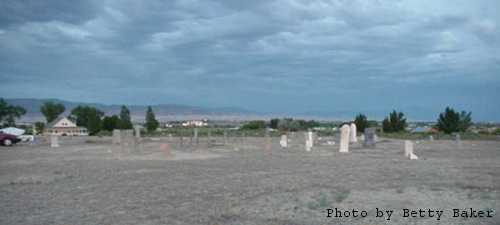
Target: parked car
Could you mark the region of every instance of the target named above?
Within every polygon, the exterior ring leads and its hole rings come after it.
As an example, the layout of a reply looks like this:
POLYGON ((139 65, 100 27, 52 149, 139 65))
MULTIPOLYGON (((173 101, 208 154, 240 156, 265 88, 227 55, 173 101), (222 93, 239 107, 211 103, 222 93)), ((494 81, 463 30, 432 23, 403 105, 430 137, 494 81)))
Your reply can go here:
POLYGON ((0 131, 0 144, 4 145, 5 146, 9 146, 13 144, 18 143, 20 141, 21 141, 17 136, 5 133, 0 131))

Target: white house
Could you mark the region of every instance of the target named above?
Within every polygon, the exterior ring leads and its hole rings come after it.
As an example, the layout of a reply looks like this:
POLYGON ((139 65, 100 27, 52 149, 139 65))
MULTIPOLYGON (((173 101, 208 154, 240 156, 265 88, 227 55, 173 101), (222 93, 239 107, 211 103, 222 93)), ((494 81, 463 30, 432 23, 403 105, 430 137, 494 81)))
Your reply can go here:
POLYGON ((78 127, 75 122, 74 122, 70 120, 66 117, 60 117, 48 124, 47 123, 44 133, 46 135, 71 136, 87 136, 88 134, 87 129, 83 127, 78 127))
POLYGON ((185 127, 199 127, 208 126, 207 120, 193 120, 189 121, 186 121, 182 123, 182 126, 185 127))

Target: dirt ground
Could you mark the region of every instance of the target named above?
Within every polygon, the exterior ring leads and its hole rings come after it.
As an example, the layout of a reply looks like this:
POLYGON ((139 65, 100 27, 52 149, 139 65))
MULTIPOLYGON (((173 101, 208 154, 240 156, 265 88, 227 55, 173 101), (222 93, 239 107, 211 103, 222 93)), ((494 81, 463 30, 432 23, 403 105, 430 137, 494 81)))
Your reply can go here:
POLYGON ((229 224, 261 225, 266 224, 294 225, 305 224, 351 224, 355 225, 386 224, 451 224, 500 225, 500 141, 419 141, 415 146, 415 152, 421 159, 412 161, 403 157, 403 141, 382 139, 375 148, 364 148, 359 144, 351 144, 350 153, 338 153, 338 144, 315 146, 312 152, 306 152, 301 141, 292 140, 290 149, 279 148, 279 138, 273 138, 270 147, 264 138, 230 138, 225 145, 220 139, 210 144, 202 138, 197 146, 184 139, 181 147, 179 138, 143 138, 133 154, 111 143, 111 138, 84 137, 61 138, 61 148, 50 148, 48 143, 40 141, 34 144, 21 144, 11 147, 0 147, 0 224, 19 225, 42 224, 194 224, 216 225, 229 224), (474 218, 453 217, 453 209, 470 209, 489 212, 492 217, 474 218), (327 217, 327 213, 335 208, 345 211, 366 210, 367 217, 327 217), (425 209, 422 217, 403 217, 404 209, 414 210, 425 209), (377 217, 377 210, 395 210, 388 221, 386 212, 382 217, 377 217), (444 210, 439 220, 426 212, 430 210, 444 210))

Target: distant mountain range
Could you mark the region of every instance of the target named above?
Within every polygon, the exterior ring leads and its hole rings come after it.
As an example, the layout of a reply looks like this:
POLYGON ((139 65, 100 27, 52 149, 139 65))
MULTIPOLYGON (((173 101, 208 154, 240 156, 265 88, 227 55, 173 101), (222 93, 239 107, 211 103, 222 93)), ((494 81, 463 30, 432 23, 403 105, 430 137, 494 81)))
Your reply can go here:
MULTIPOLYGON (((161 120, 203 119, 204 118, 214 119, 233 120, 239 120, 251 118, 256 118, 260 117, 259 113, 249 111, 244 109, 233 107, 215 107, 213 108, 174 104, 160 104, 158 105, 151 105, 157 118, 161 120)), ((72 109, 80 105, 91 106, 103 111, 107 115, 119 114, 121 105, 110 105, 98 103, 88 103, 67 101, 58 99, 46 99, 24 98, 12 98, 10 99, 5 99, 9 104, 21 106, 27 110, 27 113, 20 120, 26 122, 41 121, 45 120, 39 109, 45 101, 51 101, 63 104, 66 108, 65 115, 68 115, 72 109)), ((136 121, 143 121, 147 106, 143 105, 127 105, 127 106, 131 113, 132 119, 136 121)))

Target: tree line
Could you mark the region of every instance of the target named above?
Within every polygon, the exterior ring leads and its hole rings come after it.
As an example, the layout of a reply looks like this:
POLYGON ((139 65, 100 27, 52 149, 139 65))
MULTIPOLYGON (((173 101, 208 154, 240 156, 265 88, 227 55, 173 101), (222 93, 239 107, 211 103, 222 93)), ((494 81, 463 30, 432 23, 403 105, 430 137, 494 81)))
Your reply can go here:
MULTIPOLYGON (((105 113, 95 107, 89 106, 84 106, 80 105, 72 109, 68 117, 71 120, 76 122, 77 126, 81 126, 87 128, 89 135, 94 135, 103 130, 107 131, 111 131, 115 129, 132 129, 133 127, 129 110, 125 105, 121 106, 119 115, 115 115, 105 116, 105 113)), ((65 106, 62 104, 49 101, 44 103, 41 107, 40 110, 46 119, 47 125, 57 119, 65 110, 65 106)), ((155 117, 152 107, 148 105, 145 118, 146 122, 145 125, 148 132, 152 132, 158 128, 159 124, 155 117)), ((41 125, 39 122, 37 126, 41 125)))
MULTIPOLYGON (((131 120, 130 111, 126 106, 122 106, 119 115, 114 115, 106 116, 105 113, 94 107, 81 105, 72 109, 68 117, 75 122, 79 126, 86 127, 90 135, 94 135, 103 130, 107 131, 111 131, 115 129, 132 129, 133 126, 131 120)), ((312 120, 307 121, 298 119, 288 118, 274 118, 269 121, 259 120, 251 121, 243 125, 241 128, 247 130, 270 128, 285 131, 294 131, 311 129, 320 125, 319 122, 312 120)), ((439 114, 435 128, 440 131, 445 133, 464 132, 472 125, 472 113, 464 111, 456 111, 450 107, 446 107, 444 112, 439 114)), ((4 127, 15 126, 15 120, 26 114, 26 110, 22 107, 9 104, 2 98, 0 98, 0 127, 4 127)), ((393 110, 382 122, 382 130, 388 133, 404 131, 408 124, 404 113, 393 110)), ((47 124, 52 122, 58 118, 66 109, 63 104, 51 101, 47 101, 40 107, 40 111, 46 119, 47 124)), ((377 122, 372 120, 368 120, 365 114, 358 114, 353 121, 356 125, 359 132, 364 132, 365 128, 377 126, 377 122)), ((151 132, 157 129, 159 125, 151 106, 146 109, 145 122, 146 131, 151 132)), ((46 124, 38 121, 35 125, 37 130, 41 132, 46 124)))

